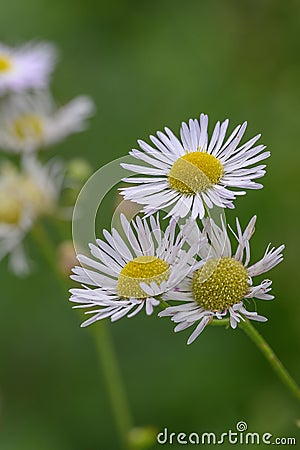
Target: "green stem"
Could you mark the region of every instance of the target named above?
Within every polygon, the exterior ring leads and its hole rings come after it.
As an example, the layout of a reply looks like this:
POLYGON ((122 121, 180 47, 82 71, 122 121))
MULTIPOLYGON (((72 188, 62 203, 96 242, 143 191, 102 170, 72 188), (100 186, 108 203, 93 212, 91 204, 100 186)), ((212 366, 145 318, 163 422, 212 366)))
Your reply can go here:
POLYGON ((95 338, 98 353, 106 383, 113 411, 117 427, 119 432, 122 448, 128 449, 129 445, 129 432, 133 425, 131 414, 121 377, 115 353, 114 351, 108 323, 104 321, 92 330, 95 338))
POLYGON ((170 305, 160 297, 158 297, 158 299, 160 302, 160 306, 163 310, 169 307, 170 307, 170 305))
POLYGON ((294 396, 300 401, 300 389, 296 382, 291 376, 265 340, 260 334, 246 318, 245 322, 241 322, 239 325, 252 340, 257 346, 261 351, 269 362, 274 370, 280 378, 281 380, 294 396))
MULTIPOLYGON (((288 372, 276 355, 272 349, 265 340, 255 328, 248 319, 244 319, 246 320, 238 324, 257 346, 261 351, 269 362, 274 370, 277 374, 281 380, 289 390, 299 401, 300 399, 300 388, 295 381, 288 372)), ((220 320, 212 320, 209 325, 218 326, 229 326, 230 324, 229 319, 224 319, 220 320)))
MULTIPOLYGON (((272 349, 265 340, 255 328, 248 319, 244 319, 246 320, 238 324, 257 346, 259 348, 281 380, 293 395, 300 401, 300 388, 296 382, 291 376, 287 370, 283 365, 272 349)), ((228 318, 224 319, 218 320, 215 319, 210 322, 210 325, 217 326, 223 326, 230 327, 230 322, 228 318)))
POLYGON ((226 319, 215 319, 210 322, 209 321, 209 325, 216 326, 224 326, 228 327, 230 326, 230 322, 229 318, 224 318, 226 319))
POLYGON ((66 294, 68 288, 67 283, 68 285, 68 280, 66 280, 61 272, 60 273, 59 266, 56 264, 57 260, 57 253, 55 248, 49 238, 48 234, 41 223, 36 223, 32 229, 31 234, 35 241, 40 251, 41 252, 56 278, 64 294, 66 294))
MULTIPOLYGON (((108 324, 103 322, 96 329, 92 330, 94 335, 97 351, 103 371, 104 376, 117 427, 121 445, 124 450, 129 448, 129 432, 132 427, 132 422, 130 410, 125 393, 111 337, 109 331, 108 324)), ((69 288, 68 281, 60 271, 58 265, 56 265, 57 257, 56 250, 42 224, 38 222, 32 230, 32 235, 36 242, 40 250, 56 278, 65 296, 69 288)))

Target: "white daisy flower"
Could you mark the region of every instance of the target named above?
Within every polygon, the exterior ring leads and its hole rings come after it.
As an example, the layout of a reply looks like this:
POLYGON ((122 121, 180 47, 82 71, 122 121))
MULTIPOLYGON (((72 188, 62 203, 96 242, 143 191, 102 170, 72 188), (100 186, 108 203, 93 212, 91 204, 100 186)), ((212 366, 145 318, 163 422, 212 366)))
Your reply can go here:
POLYGON ((29 269, 29 264, 23 248, 23 241, 25 237, 34 225, 35 222, 41 215, 53 213, 55 209, 62 184, 63 178, 63 168, 60 161, 51 161, 44 167, 37 161, 31 157, 27 157, 22 162, 22 167, 20 171, 10 163, 3 164, 0 171, 0 261, 9 254, 10 267, 15 274, 20 275, 28 273, 29 269))
POLYGON ((2 102, 0 110, 0 146, 3 150, 7 150, 16 153, 25 153, 34 151, 54 144, 62 140, 70 134, 83 131, 86 127, 86 119, 92 114, 94 107, 92 100, 88 97, 82 96, 76 98, 64 106, 58 109, 56 108, 50 95, 45 92, 37 92, 32 94, 22 95, 15 95, 8 98, 2 102))
POLYGON ((159 316, 170 316, 177 325, 175 331, 181 331, 197 323, 195 330, 188 339, 188 344, 192 343, 213 319, 219 320, 229 315, 231 328, 235 328, 240 321, 247 319, 264 322, 268 319, 253 312, 248 311, 245 307, 245 299, 255 298, 265 300, 270 300, 274 298, 270 293, 272 281, 266 279, 256 286, 252 285, 252 277, 262 274, 270 270, 282 261, 283 257, 281 253, 284 248, 283 244, 276 249, 269 246, 261 260, 255 264, 249 266, 250 256, 250 250, 249 241, 254 231, 256 215, 250 221, 244 232, 242 232, 238 219, 236 220, 237 228, 237 234, 233 233, 239 244, 233 257, 231 246, 226 229, 223 223, 221 228, 216 225, 212 219, 204 219, 204 231, 199 235, 205 235, 208 239, 207 243, 200 250, 199 254, 201 261, 195 271, 189 273, 184 283, 180 284, 178 288, 163 295, 164 300, 176 300, 186 302, 176 306, 171 306, 160 312, 159 316))
POLYGON ((49 78, 54 68, 57 58, 57 51, 53 45, 45 42, 35 43, 31 42, 16 48, 12 48, 0 43, 0 95, 9 91, 20 92, 28 88, 37 89, 43 89, 47 87, 49 82, 49 78))
POLYGON ((158 296, 177 285, 190 269, 192 265, 194 255, 198 249, 198 244, 192 245, 186 253, 182 248, 186 240, 181 230, 176 237, 177 220, 172 219, 163 234, 161 229, 158 216, 150 216, 149 225, 146 219, 142 220, 138 217, 130 223, 122 213, 120 217, 123 231, 127 239, 123 239, 114 227, 110 233, 104 229, 103 233, 105 240, 97 240, 97 245, 89 244, 91 254, 95 259, 82 255, 78 255, 78 261, 90 269, 78 266, 73 269, 74 275, 70 278, 83 284, 83 288, 71 289, 71 301, 80 304, 74 308, 93 308, 85 313, 93 315, 81 325, 86 326, 109 316, 112 322, 124 316, 131 317, 135 315, 145 307, 147 315, 151 315, 155 306, 160 303, 158 296), (86 285, 94 286, 94 288, 87 287, 86 285))
POLYGON ((144 212, 147 214, 160 209, 170 208, 168 216, 177 216, 184 217, 191 212, 191 216, 203 218, 205 214, 205 207, 211 208, 215 205, 224 208, 234 208, 233 202, 237 195, 245 194, 245 191, 239 191, 228 189, 260 189, 262 185, 252 181, 265 175, 265 165, 255 165, 260 161, 270 156, 270 152, 262 152, 266 147, 262 145, 254 146, 261 135, 256 136, 244 144, 240 145, 241 140, 246 130, 247 122, 237 126, 226 141, 225 137, 229 121, 219 122, 215 125, 211 138, 208 138, 208 115, 200 114, 200 121, 190 119, 188 125, 183 122, 180 131, 181 141, 166 127, 165 134, 157 131, 157 137, 149 136, 155 147, 140 140, 138 142, 142 151, 134 149, 129 154, 148 165, 121 164, 125 168, 143 176, 138 178, 128 177, 124 181, 138 185, 120 190, 126 199, 145 205, 144 212))

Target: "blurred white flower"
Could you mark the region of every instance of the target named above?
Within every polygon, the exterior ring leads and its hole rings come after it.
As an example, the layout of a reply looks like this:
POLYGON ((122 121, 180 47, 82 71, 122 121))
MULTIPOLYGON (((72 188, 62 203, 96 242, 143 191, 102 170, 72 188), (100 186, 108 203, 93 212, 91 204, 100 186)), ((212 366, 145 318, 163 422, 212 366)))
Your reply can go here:
POLYGON ((32 94, 14 95, 4 100, 1 105, 0 112, 0 149, 7 150, 16 153, 26 153, 38 150, 56 143, 62 140, 70 134, 81 132, 87 127, 86 120, 94 112, 94 105, 91 99, 85 96, 80 96, 74 99, 61 108, 56 107, 49 93, 45 92, 37 92, 32 94))
POLYGON ((29 88, 38 89, 43 89, 47 87, 49 82, 49 78, 54 68, 57 58, 57 52, 55 48, 52 44, 43 42, 38 43, 30 42, 18 47, 12 48, 0 43, 0 95, 8 91, 19 92, 29 88))
POLYGON ((50 161, 45 167, 32 157, 25 157, 22 162, 21 171, 11 163, 4 163, 0 168, 0 258, 1 261, 6 255, 10 255, 10 267, 17 275, 26 274, 29 270, 29 265, 22 244, 23 239, 33 226, 35 222, 41 215, 54 213, 62 185, 64 174, 64 169, 62 163, 56 160, 50 161))
MULTIPOLYGON (((201 259, 196 270, 189 273, 185 281, 179 285, 174 290, 163 295, 164 299, 184 302, 177 306, 172 306, 159 313, 159 317, 170 316, 176 324, 175 331, 181 331, 197 323, 195 330, 188 339, 188 344, 192 343, 213 319, 220 320, 228 315, 230 319, 230 326, 235 329, 238 323, 247 319, 264 322, 268 319, 254 312, 248 311, 245 307, 245 299, 255 298, 265 300, 272 300, 274 297, 268 293, 271 289, 272 281, 265 279, 255 286, 252 283, 252 277, 263 274, 273 268, 282 261, 283 257, 281 253, 284 248, 283 244, 276 249, 268 247, 262 259, 249 267, 250 255, 250 248, 249 241, 254 231, 256 215, 250 221, 243 233, 237 218, 237 231, 234 235, 238 243, 236 251, 233 256, 227 231, 223 223, 221 228, 211 219, 204 219, 204 231, 198 230, 198 236, 205 242, 205 236, 207 240, 200 250, 199 255, 201 259)), ((190 221, 191 228, 197 228, 195 222, 190 221)), ((190 235, 196 235, 186 228, 190 235)))

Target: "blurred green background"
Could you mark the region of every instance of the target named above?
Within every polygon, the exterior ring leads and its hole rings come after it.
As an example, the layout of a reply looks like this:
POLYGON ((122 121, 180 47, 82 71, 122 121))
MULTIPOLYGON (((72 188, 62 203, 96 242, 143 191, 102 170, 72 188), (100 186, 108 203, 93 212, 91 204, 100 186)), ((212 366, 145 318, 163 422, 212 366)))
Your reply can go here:
MULTIPOLYGON (((244 226, 254 213, 259 214, 256 232, 252 240, 253 261, 262 256, 268 242, 278 245, 286 242, 285 261, 270 274, 276 299, 273 303, 257 301, 259 312, 269 317, 269 322, 257 326, 300 383, 299 340, 300 336, 299 269, 299 202, 300 56, 299 42, 300 6, 299 1, 265 0, 186 1, 168 0, 147 2, 112 0, 108 2, 89 0, 75 2, 68 0, 12 0, 1 3, 0 29, 2 41, 12 45, 36 38, 53 41, 60 48, 61 58, 53 79, 53 91, 57 100, 62 103, 81 93, 92 95, 98 110, 87 132, 70 138, 49 151, 48 156, 60 154, 67 159, 78 155, 87 158, 95 170, 115 158, 125 155, 136 143, 136 138, 144 138, 166 125, 178 132, 180 122, 207 112, 212 123, 230 117, 232 127, 246 119, 249 123, 246 139, 261 131, 262 140, 272 152, 262 191, 251 191, 236 202, 236 210, 227 214, 228 223, 233 223, 236 213, 244 226)), ((38 248, 28 239, 32 259, 37 261, 34 273, 26 279, 17 280, 8 270, 6 262, 1 263, 0 280, 1 294, 0 345, 1 364, 0 379, 0 450, 119 450, 115 426, 103 377, 90 330, 79 328, 80 320, 43 260, 38 248)), ((296 422, 300 417, 297 405, 255 347, 242 332, 209 327, 192 346, 186 347, 187 331, 175 335, 170 321, 140 314, 135 319, 118 321, 111 330, 136 425, 152 425, 160 429, 168 427, 170 431, 225 432, 241 420, 247 421, 250 431, 269 432, 276 436, 292 436, 300 438, 296 422)), ((63 232, 70 237, 69 223, 63 232)), ((100 225, 109 226, 109 216, 100 225)))

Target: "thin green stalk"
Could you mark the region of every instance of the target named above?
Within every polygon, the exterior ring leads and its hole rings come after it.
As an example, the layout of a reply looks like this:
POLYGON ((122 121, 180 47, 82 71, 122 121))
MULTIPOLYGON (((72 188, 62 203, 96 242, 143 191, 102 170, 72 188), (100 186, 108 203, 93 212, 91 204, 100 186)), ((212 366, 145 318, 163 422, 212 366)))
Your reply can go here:
POLYGON ((257 346, 261 351, 269 362, 274 370, 291 393, 300 401, 300 389, 296 382, 291 376, 265 340, 260 334, 246 318, 245 322, 241 322, 239 325, 252 340, 257 346))
MULTIPOLYGON (((291 376, 287 370, 269 345, 256 329, 253 326, 249 320, 245 318, 245 321, 241 321, 239 325, 257 346, 269 362, 274 370, 277 374, 281 380, 291 393, 300 401, 300 388, 296 382, 291 376)), ((230 325, 230 320, 227 318, 219 320, 211 320, 209 324, 213 326, 224 326, 228 328, 230 325)), ((170 306, 160 298, 160 306, 164 309, 170 306)))
POLYGON ((170 305, 160 297, 158 297, 158 299, 160 302, 160 306, 163 310, 169 307, 170 307, 170 305))
POLYGON ((61 273, 57 264, 57 254, 56 250, 51 241, 48 234, 41 223, 36 223, 32 229, 31 234, 35 241, 40 251, 43 255, 45 259, 52 271, 55 276, 60 287, 65 294, 69 290, 67 285, 68 281, 64 277, 62 273, 61 273))
MULTIPOLYGON (((93 329, 93 333, 98 354, 102 368, 117 428, 121 445, 124 450, 129 450, 129 432, 132 427, 132 420, 130 410, 125 393, 124 388, 119 370, 117 359, 109 331, 108 324, 103 322, 93 329)), ((67 295, 69 287, 68 281, 60 271, 58 265, 56 265, 57 257, 56 250, 48 234, 40 222, 32 230, 32 235, 36 242, 40 250, 56 278, 64 294, 67 295)))
POLYGON ((210 321, 212 322, 209 322, 209 325, 216 326, 223 326, 228 327, 230 326, 230 322, 229 318, 224 318, 226 319, 215 319, 210 321))
POLYGON ((133 428, 133 423, 127 398, 119 371, 119 369, 115 353, 113 347, 108 322, 104 321, 93 329, 97 349, 109 395, 116 423, 119 432, 122 448, 127 449, 129 448, 129 431, 133 428))
MULTIPOLYGON (((255 328, 247 318, 245 321, 241 321, 239 325, 257 346, 259 348, 281 380, 293 395, 300 401, 300 388, 295 381, 288 372, 281 362, 272 349, 265 340, 255 328)), ((230 324, 229 319, 224 319, 220 320, 212 320, 209 325, 220 326, 229 326, 230 324)))

